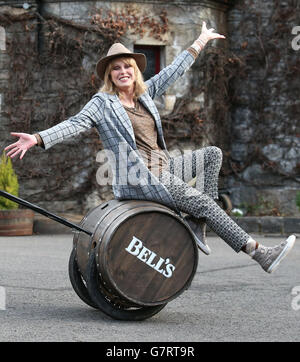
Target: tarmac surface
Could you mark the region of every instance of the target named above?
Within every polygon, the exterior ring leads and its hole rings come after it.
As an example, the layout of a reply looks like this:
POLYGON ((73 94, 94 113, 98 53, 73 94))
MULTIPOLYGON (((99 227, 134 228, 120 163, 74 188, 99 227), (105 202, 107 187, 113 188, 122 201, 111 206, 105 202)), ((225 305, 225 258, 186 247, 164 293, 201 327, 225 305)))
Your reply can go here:
MULTIPOLYGON (((68 273, 68 261, 72 248, 72 234, 58 234, 56 235, 38 235, 18 237, 0 237, 0 341, 32 342, 42 341, 75 342, 79 341, 104 342, 161 342, 242 341, 300 341, 300 242, 299 236, 292 251, 273 274, 267 274, 256 263, 243 253, 237 254, 217 236, 208 236, 208 242, 212 250, 211 256, 199 255, 198 269, 190 288, 150 319, 138 322, 127 322, 114 320, 81 301, 74 291, 70 283, 68 273)), ((267 246, 272 246, 280 242, 283 237, 267 237, 257 236, 258 240, 267 246)))

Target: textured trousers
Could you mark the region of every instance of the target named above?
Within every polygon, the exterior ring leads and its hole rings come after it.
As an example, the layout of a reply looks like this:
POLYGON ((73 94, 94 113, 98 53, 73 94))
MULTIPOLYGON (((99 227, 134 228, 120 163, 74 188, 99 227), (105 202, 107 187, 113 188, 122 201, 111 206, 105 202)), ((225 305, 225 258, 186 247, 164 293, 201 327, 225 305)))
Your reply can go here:
POLYGON ((220 170, 222 163, 222 151, 217 147, 211 146, 194 151, 190 151, 179 156, 170 158, 168 166, 163 169, 159 176, 160 181, 164 184, 170 193, 179 210, 196 218, 205 218, 208 226, 233 249, 238 253, 250 237, 245 231, 238 226, 214 200, 218 198, 218 179, 220 170), (196 186, 192 187, 187 183, 196 177, 196 186))

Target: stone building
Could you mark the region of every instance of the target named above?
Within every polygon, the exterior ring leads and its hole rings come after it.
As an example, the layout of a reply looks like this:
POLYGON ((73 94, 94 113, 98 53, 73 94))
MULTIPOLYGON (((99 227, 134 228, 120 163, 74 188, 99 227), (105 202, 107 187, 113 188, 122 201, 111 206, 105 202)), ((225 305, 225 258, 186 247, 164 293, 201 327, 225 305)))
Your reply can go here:
POLYGON ((231 112, 231 159, 237 166, 237 173, 227 178, 228 186, 232 192, 232 199, 236 205, 240 204, 249 205, 253 212, 265 211, 277 215, 276 211, 283 215, 300 215, 300 187, 299 183, 300 179, 300 109, 299 94, 300 54, 295 45, 299 40, 295 35, 300 32, 300 1, 282 1, 272 0, 262 1, 245 1, 237 1, 228 13, 227 22, 230 50, 242 59, 245 64, 244 69, 244 74, 236 78, 232 85, 235 94, 232 99, 231 112), (298 197, 298 207, 296 202, 298 197))
MULTIPOLYGON (((225 166, 222 175, 222 186, 228 190, 235 205, 253 213, 300 214, 295 200, 299 188, 299 101, 297 95, 297 76, 299 72, 299 55, 291 46, 293 25, 300 25, 299 16, 292 8, 299 7, 298 1, 267 1, 262 4, 257 0, 249 1, 174 0, 96 1, 56 0, 17 1, 0 1, 0 96, 1 128, 0 143, 3 146, 11 142, 10 131, 34 132, 50 126, 77 113, 101 84, 94 78, 94 67, 97 59, 105 54, 116 33, 110 33, 109 28, 117 28, 119 39, 130 49, 146 53, 149 61, 146 78, 171 62, 177 54, 188 47, 200 33, 203 20, 227 37, 227 41, 214 41, 203 53, 182 79, 169 89, 157 103, 166 131, 167 144, 173 153, 212 144, 224 147, 225 166), (177 121, 172 137, 168 132, 174 113, 177 121), (180 123, 180 117, 189 117, 189 123, 180 123), (101 24, 101 31, 92 31, 97 25, 97 19, 101 24), (135 22, 131 27, 123 22, 135 22)), ((57 212, 86 212, 90 207, 112 197, 110 185, 97 185, 96 176, 100 164, 97 155, 101 145, 95 132, 91 131, 77 139, 58 145, 46 152, 35 148, 21 161, 13 161, 20 179, 21 196, 57 212)))

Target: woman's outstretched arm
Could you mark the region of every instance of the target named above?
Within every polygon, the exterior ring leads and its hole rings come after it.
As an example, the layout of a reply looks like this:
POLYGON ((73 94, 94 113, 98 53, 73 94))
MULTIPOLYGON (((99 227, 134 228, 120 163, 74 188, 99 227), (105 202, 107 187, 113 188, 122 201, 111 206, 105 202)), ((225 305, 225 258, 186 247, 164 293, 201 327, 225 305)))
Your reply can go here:
POLYGON ((184 51, 177 57, 176 57, 172 63, 163 69, 157 74, 145 82, 148 88, 148 93, 152 99, 164 93, 168 87, 169 87, 186 72, 193 63, 200 52, 210 40, 217 39, 224 39, 225 36, 215 32, 213 28, 207 29, 206 23, 203 22, 200 36, 195 40, 191 46, 187 50, 189 51, 184 51))
POLYGON ((42 146, 44 149, 48 149, 57 143, 63 141, 68 138, 73 137, 86 130, 95 126, 98 121, 102 118, 102 101, 99 100, 99 97, 94 96, 78 114, 48 129, 35 134, 20 133, 12 132, 11 135, 15 137, 19 137, 18 141, 9 145, 4 149, 7 151, 7 156, 12 158, 20 154, 20 159, 22 159, 27 151, 32 147, 36 145, 42 146))

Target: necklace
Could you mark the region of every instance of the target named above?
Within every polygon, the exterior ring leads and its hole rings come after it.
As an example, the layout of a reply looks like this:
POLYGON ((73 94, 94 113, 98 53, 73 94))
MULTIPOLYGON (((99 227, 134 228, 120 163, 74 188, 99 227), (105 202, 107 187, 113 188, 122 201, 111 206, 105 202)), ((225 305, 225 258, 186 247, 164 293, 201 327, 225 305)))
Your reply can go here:
POLYGON ((134 105, 135 106, 131 107, 124 105, 125 108, 129 110, 134 111, 138 110, 139 106, 138 107, 138 102, 136 101, 134 101, 134 105))

